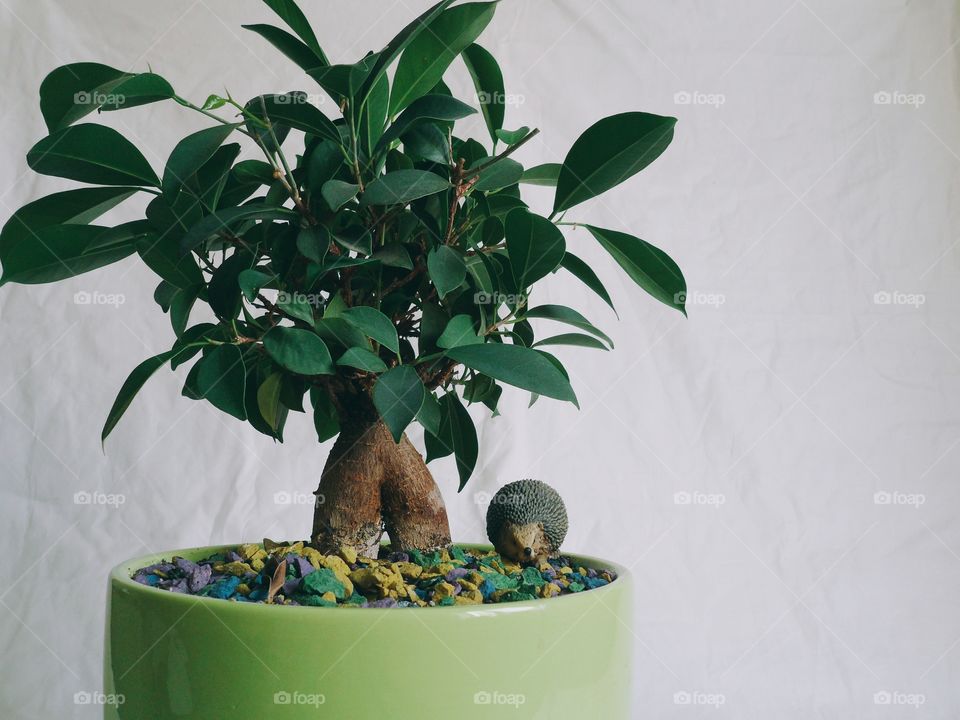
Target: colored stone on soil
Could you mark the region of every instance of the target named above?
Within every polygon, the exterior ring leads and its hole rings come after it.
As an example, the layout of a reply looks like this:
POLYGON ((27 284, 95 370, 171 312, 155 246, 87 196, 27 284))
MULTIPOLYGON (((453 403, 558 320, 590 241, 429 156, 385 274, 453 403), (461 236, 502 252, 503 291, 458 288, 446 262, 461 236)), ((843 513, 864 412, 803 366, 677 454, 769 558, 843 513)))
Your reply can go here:
POLYGON ((327 568, 323 568, 313 572, 306 576, 301 580, 301 589, 305 592, 316 595, 324 595, 329 592, 333 594, 337 599, 344 599, 349 596, 344 585, 336 576, 333 571, 327 568))

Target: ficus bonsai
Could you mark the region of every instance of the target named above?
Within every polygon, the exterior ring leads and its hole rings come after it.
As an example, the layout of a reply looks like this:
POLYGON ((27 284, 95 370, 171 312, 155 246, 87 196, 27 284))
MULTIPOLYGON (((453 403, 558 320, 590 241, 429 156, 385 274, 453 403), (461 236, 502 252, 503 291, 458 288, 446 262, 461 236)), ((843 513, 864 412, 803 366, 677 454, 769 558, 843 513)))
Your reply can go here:
POLYGON ((565 345, 604 349, 612 344, 607 336, 569 306, 532 304, 531 289, 552 272, 570 273, 612 307, 611 297, 588 263, 568 250, 561 226, 584 228, 646 292, 682 312, 685 284, 678 267, 662 250, 623 232, 563 221, 565 212, 624 182, 655 160, 672 141, 675 119, 635 111, 603 119, 583 134, 562 162, 525 169, 513 156, 538 130, 505 130, 504 82, 497 61, 475 41, 493 17, 497 2, 438 3, 410 24, 382 50, 351 64, 331 64, 294 0, 263 0, 293 32, 269 25, 245 25, 299 65, 340 111, 335 119, 319 110, 308 91, 261 95, 243 103, 213 94, 200 106, 181 97, 157 74, 125 72, 94 62, 66 65, 51 72, 40 86, 40 108, 50 134, 28 151, 28 164, 35 172, 92 184, 32 201, 13 215, 0 234, 1 283, 54 283, 137 255, 161 279, 153 297, 171 321, 176 340, 168 351, 142 362, 123 384, 102 431, 104 441, 146 381, 159 367, 191 364, 183 395, 205 401, 280 442, 289 412, 305 413, 308 395, 319 442, 337 438, 321 476, 311 540, 323 552, 345 545, 373 555, 385 530, 399 549, 428 549, 450 544, 450 533, 443 499, 422 457, 404 434, 414 420, 425 429, 427 460, 454 455, 462 490, 477 462, 479 441, 465 404, 481 404, 496 414, 502 383, 560 401, 578 402, 563 365, 546 348, 565 345), (161 176, 120 132, 82 120, 95 111, 114 111, 166 100, 207 116, 212 124, 174 146, 161 176), (442 77, 459 57, 473 78, 489 139, 460 138, 454 124, 477 110, 452 96, 442 77), (138 192, 153 195, 142 219, 107 228, 93 224, 98 217, 138 192), (545 213, 528 206, 520 194, 524 184, 556 187, 554 206, 545 213), (552 320, 576 330, 537 339, 530 321, 552 320), (239 160, 242 142, 264 157, 239 160), (210 308, 202 323, 191 320, 203 304, 210 308))

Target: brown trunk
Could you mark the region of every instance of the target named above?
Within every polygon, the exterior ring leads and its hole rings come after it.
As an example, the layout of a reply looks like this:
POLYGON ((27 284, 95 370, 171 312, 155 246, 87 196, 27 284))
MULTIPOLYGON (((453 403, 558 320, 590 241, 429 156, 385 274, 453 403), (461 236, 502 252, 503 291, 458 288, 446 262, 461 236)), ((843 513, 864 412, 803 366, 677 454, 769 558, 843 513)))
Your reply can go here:
POLYGON ((375 557, 384 531, 388 533, 394 548, 427 550, 450 545, 450 531, 443 499, 422 457, 406 437, 395 443, 386 426, 367 408, 358 413, 354 407, 352 415, 341 412, 341 431, 327 460, 317 492, 312 538, 312 544, 322 552, 333 552, 342 546, 352 547, 361 555, 375 557))

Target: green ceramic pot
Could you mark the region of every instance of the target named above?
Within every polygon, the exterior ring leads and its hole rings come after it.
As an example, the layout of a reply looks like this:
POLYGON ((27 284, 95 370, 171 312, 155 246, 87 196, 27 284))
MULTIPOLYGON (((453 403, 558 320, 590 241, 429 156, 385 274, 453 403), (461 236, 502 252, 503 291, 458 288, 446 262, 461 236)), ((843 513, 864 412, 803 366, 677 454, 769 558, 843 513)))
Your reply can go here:
POLYGON ((239 603, 172 593, 140 585, 130 578, 135 570, 175 555, 198 560, 235 545, 174 551, 130 560, 115 568, 110 575, 105 654, 105 717, 109 720, 225 720, 236 718, 307 720, 428 719, 433 717, 522 719, 587 717, 620 720, 629 718, 632 580, 626 569, 596 558, 577 557, 584 565, 615 570, 620 579, 599 589, 556 598, 496 605, 393 609, 287 607, 239 603))

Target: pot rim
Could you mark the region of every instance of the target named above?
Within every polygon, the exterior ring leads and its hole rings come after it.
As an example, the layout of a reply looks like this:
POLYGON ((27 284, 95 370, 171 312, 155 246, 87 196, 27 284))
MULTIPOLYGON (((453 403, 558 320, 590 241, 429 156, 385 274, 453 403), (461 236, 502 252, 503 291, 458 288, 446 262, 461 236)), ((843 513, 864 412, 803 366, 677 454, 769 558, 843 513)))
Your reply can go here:
MULTIPOLYGON (((149 554, 132 558, 118 564, 109 573, 110 585, 122 587, 127 593, 142 594, 146 601, 160 601, 190 605, 196 602, 214 603, 208 609, 229 607, 231 612, 243 612, 247 613, 270 612, 306 613, 316 618, 325 611, 353 611, 365 613, 389 613, 397 615, 407 611, 458 613, 473 615, 516 612, 547 609, 551 603, 580 601, 584 602, 586 598, 594 598, 598 604, 611 592, 615 592, 632 582, 632 573, 627 567, 601 558, 575 553, 563 553, 563 557, 568 557, 589 566, 611 570, 617 573, 617 579, 607 585, 590 590, 554 597, 497 604, 463 605, 398 608, 335 608, 273 605, 264 603, 238 602, 203 596, 177 593, 144 585, 133 580, 135 570, 175 557, 206 556, 226 550, 234 550, 244 542, 223 545, 201 546, 149 554)), ((492 545, 480 543, 452 543, 460 547, 471 549, 492 550, 492 545)))

